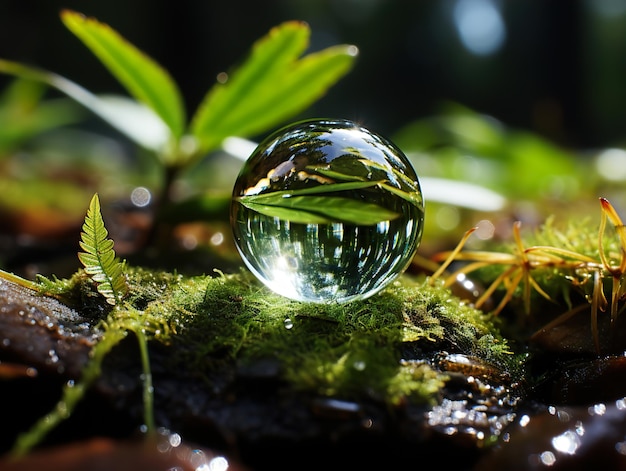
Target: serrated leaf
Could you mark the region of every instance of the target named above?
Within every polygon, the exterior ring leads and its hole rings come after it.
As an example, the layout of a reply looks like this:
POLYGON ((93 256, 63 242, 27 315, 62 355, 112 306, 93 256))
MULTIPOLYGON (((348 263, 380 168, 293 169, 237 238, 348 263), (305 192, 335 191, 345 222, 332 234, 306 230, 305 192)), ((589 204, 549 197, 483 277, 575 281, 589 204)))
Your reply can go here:
POLYGON ((146 148, 157 152, 161 152, 170 139, 171 134, 169 129, 160 117, 151 109, 140 103, 128 97, 111 96, 97 96, 74 82, 51 72, 28 66, 15 62, 0 59, 0 72, 43 83, 64 93, 97 115, 138 144, 146 148))
POLYGON ((247 137, 276 125, 308 107, 325 93, 327 89, 350 70, 356 54, 356 48, 346 45, 334 46, 298 59, 308 45, 310 30, 305 23, 290 21, 275 27, 264 37, 255 43, 247 60, 231 74, 227 82, 213 86, 194 115, 190 128, 202 151, 208 151, 218 147, 225 138, 231 136, 247 137))
POLYGON ((61 14, 61 18, 66 27, 82 41, 98 58, 112 74, 128 91, 131 95, 154 111, 168 126, 174 137, 180 138, 184 132, 186 120, 182 97, 176 84, 167 71, 124 38, 116 31, 109 26, 96 20, 70 10, 64 10, 61 14))
POLYGON ((128 291, 121 264, 117 259, 113 248, 114 244, 111 239, 107 239, 108 235, 101 213, 98 195, 95 194, 90 203, 82 229, 80 245, 84 252, 78 252, 78 258, 84 266, 85 272, 91 276, 92 280, 98 284, 97 289, 105 298, 108 303, 114 305, 119 304, 128 291))

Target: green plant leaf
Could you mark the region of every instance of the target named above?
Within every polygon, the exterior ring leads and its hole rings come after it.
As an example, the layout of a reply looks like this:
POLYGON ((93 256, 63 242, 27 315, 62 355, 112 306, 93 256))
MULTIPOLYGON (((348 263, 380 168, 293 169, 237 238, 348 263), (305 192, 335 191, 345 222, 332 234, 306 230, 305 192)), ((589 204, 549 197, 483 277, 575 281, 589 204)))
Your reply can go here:
POLYGON ((117 260, 113 247, 114 243, 111 239, 107 239, 108 234, 101 213, 98 195, 96 193, 92 199, 82 229, 80 247, 85 251, 78 254, 79 259, 84 266, 85 270, 97 284, 97 288, 109 304, 118 305, 128 290, 123 272, 123 264, 117 260))
MULTIPOLYGON (((413 181, 401 172, 395 169, 392 169, 393 176, 401 183, 403 188, 407 188, 407 191, 390 185, 384 180, 372 182, 381 188, 390 192, 421 208, 423 207, 423 199, 420 187, 418 181, 413 181)), ((321 167, 313 167, 316 173, 332 178, 340 180, 361 180, 361 177, 344 173, 321 167)), ((360 161, 370 173, 372 168, 381 170, 385 173, 389 171, 387 168, 369 159, 361 159, 360 161)), ((360 183, 367 183, 362 181, 360 183)))
POLYGON ((245 200, 239 200, 244 206, 254 211, 269 217, 276 217, 280 219, 294 223, 307 224, 325 224, 333 222, 332 219, 321 214, 314 212, 268 204, 258 203, 253 201, 249 201, 245 200))
POLYGON ((167 72, 157 63, 122 37, 118 32, 93 18, 88 18, 81 14, 70 10, 64 10, 61 14, 61 18, 66 27, 82 41, 98 58, 103 64, 128 91, 132 96, 152 109, 167 125, 175 138, 180 138, 185 130, 186 118, 181 94, 176 84, 167 72))
POLYGON ((313 224, 335 222, 341 222, 364 225, 370 225, 397 218, 399 214, 375 204, 338 196, 328 196, 322 193, 359 189, 375 186, 382 182, 363 181, 330 184, 297 190, 280 191, 255 195, 242 196, 236 198, 242 205, 262 214, 294 222, 306 224, 313 224))
POLYGON ((28 66, 15 62, 0 59, 0 72, 43 83, 60 91, 87 108, 138 144, 146 148, 160 153, 168 142, 171 134, 168 127, 156 113, 144 105, 128 97, 116 96, 97 96, 74 82, 51 72, 28 66))
POLYGON ((255 43, 247 60, 231 74, 226 82, 214 85, 202 102, 191 122, 191 132, 197 139, 200 149, 205 152, 218 147, 225 138, 231 136, 247 137, 263 131, 304 110, 324 94, 326 90, 350 70, 356 55, 356 47, 347 45, 334 46, 298 59, 308 45, 310 30, 306 23, 291 21, 279 25, 255 43))
POLYGON ((306 223, 339 222, 363 225, 372 225, 397 218, 399 214, 375 204, 342 197, 318 195, 320 196, 295 196, 288 198, 282 198, 274 200, 263 200, 261 204, 248 201, 240 200, 243 205, 263 214, 277 217, 294 222, 306 223))
POLYGON ((283 199, 296 196, 326 193, 370 188, 385 183, 382 181, 352 181, 337 183, 332 183, 294 190, 289 190, 277 191, 269 193, 264 193, 256 195, 245 195, 244 198, 265 199, 271 200, 276 199, 283 199))

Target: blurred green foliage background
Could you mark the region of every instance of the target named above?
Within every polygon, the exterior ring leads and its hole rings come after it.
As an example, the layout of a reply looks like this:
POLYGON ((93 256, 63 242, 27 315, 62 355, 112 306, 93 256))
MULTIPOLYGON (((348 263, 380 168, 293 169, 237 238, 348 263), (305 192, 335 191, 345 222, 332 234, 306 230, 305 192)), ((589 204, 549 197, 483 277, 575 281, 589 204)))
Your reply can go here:
POLYGON ((172 72, 184 91, 189 105, 197 103, 217 74, 241 59, 253 41, 284 20, 299 19, 308 22, 313 32, 312 50, 339 43, 357 44, 361 52, 355 71, 306 114, 356 119, 381 133, 390 134, 409 121, 436 113, 442 101, 453 101, 494 116, 511 126, 529 129, 565 145, 580 147, 600 146, 623 141, 626 92, 622 84, 626 74, 626 5, 620 0, 389 0, 271 0, 262 2, 247 0, 212 1, 112 0, 97 2, 82 0, 3 0, 0 4, 0 57, 31 64, 55 71, 98 92, 120 91, 119 86, 56 19, 61 8, 75 9, 110 24, 172 72))

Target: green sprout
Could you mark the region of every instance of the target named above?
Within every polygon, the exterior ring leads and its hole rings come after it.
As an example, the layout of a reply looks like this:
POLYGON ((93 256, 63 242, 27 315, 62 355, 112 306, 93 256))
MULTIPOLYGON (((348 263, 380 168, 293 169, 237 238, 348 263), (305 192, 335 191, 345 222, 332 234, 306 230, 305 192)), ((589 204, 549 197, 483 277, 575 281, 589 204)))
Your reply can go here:
POLYGON ((84 266, 85 271, 97 284, 98 291, 103 295, 109 304, 119 306, 128 289, 123 273, 123 264, 117 259, 113 248, 114 242, 107 238, 108 232, 105 227, 100 210, 99 198, 96 193, 92 198, 83 227, 82 238, 79 246, 85 251, 78 254, 79 259, 84 266))

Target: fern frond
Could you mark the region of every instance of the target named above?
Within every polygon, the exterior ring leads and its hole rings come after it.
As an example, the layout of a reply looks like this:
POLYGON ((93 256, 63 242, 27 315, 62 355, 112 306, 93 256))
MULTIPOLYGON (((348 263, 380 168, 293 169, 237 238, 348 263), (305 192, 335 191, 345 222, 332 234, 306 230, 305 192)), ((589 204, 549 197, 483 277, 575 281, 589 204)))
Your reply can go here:
POLYGON ((82 229, 80 247, 85 251, 78 253, 79 260, 85 266, 85 271, 97 284, 97 288, 109 304, 114 305, 119 304, 127 292, 127 287, 122 263, 117 259, 113 248, 114 242, 107 238, 108 234, 101 213, 99 199, 96 192, 91 200, 82 229))

